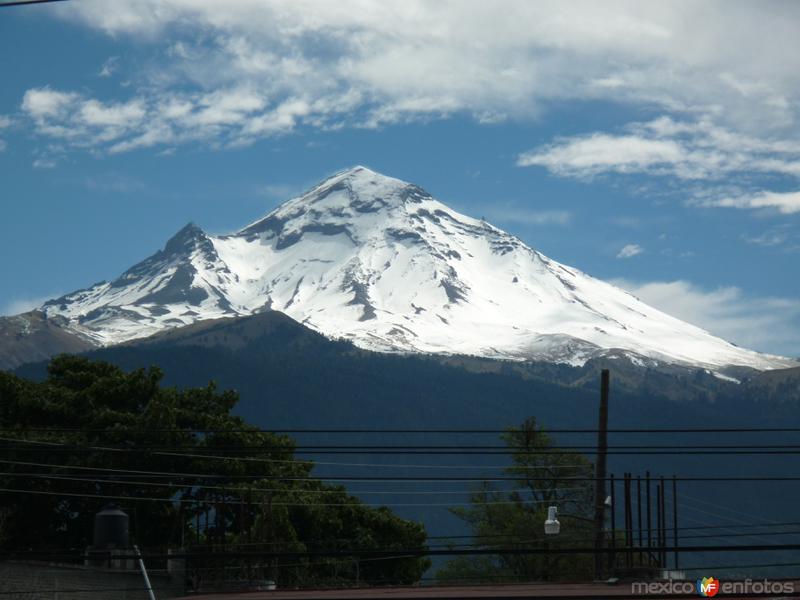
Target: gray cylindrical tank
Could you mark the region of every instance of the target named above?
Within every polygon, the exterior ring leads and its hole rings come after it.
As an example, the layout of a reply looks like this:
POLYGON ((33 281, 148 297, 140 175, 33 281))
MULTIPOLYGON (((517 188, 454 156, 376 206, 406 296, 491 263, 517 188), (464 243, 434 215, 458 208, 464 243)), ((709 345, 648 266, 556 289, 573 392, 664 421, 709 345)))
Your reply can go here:
POLYGON ((129 548, 129 516, 124 512, 115 504, 108 504, 99 512, 94 516, 93 549, 129 548))

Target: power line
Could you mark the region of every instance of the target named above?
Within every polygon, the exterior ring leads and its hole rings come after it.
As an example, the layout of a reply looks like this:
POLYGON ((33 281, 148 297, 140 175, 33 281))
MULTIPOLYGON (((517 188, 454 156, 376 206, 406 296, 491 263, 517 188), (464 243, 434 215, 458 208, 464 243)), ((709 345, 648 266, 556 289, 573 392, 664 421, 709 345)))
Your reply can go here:
POLYGON ((14 0, 10 1, 0 1, 0 8, 16 6, 30 5, 39 4, 43 4, 57 2, 62 2, 67 0, 14 0))
MULTIPOLYGON (((154 428, 150 429, 106 428, 102 429, 73 427, 73 428, 63 427, 59 428, 0 428, 0 432, 98 433, 105 434, 132 433, 236 433, 307 434, 441 434, 504 434, 513 433, 520 430, 498 429, 393 429, 374 428, 368 429, 314 428, 278 429, 252 428, 234 428, 226 429, 204 428, 154 428)), ((655 434, 678 433, 800 433, 800 427, 682 427, 678 428, 619 428, 607 429, 608 433, 632 434, 636 433, 655 434)), ((594 428, 548 428, 536 433, 548 434, 557 433, 595 434, 599 431, 594 428)))
MULTIPOLYGON (((579 446, 575 445, 563 446, 551 445, 540 448, 531 448, 523 446, 494 445, 490 446, 468 445, 463 444, 450 446, 436 445, 315 445, 244 445, 235 443, 207 445, 148 445, 144 448, 135 448, 128 446, 103 446, 85 445, 39 440, 0 438, 0 440, 11 441, 21 444, 45 446, 49 449, 62 447, 68 451, 90 450, 94 451, 139 452, 180 450, 235 451, 247 452, 256 451, 283 452, 288 453, 300 451, 306 452, 351 451, 379 452, 384 451, 413 452, 476 451, 511 453, 553 453, 596 450, 596 445, 579 446)), ((608 445, 609 450, 627 451, 632 450, 689 450, 693 451, 710 450, 800 450, 800 444, 738 444, 694 445, 681 444, 659 445, 608 445)), ((25 445, 7 445, 2 448, 8 450, 30 450, 25 445)))
MULTIPOLYGON (((0 472, 0 476, 7 477, 94 483, 102 483, 112 485, 129 485, 185 489, 183 488, 216 490, 233 492, 242 489, 229 486, 209 485, 186 483, 166 483, 139 481, 121 481, 110 479, 89 478, 47 474, 43 473, 26 473, 0 472)), ((369 490, 353 493, 368 495, 463 495, 471 494, 470 490, 448 490, 444 491, 438 490, 433 491, 425 490, 419 491, 369 490)), ((311 490, 299 488, 254 488, 258 492, 294 493, 309 494, 331 494, 331 490, 311 490)), ((571 491, 583 489, 588 489, 587 486, 561 488, 548 488, 542 491, 550 492, 571 491)), ((520 492, 522 488, 510 488, 512 489, 491 490, 492 493, 505 493, 520 492)))
MULTIPOLYGON (((489 534, 487 535, 464 535, 448 536, 444 535, 434 536, 428 536, 428 539, 453 539, 477 537, 514 537, 510 534, 489 534)), ((750 524, 738 525, 738 529, 752 528, 777 527, 800 526, 800 521, 792 521, 788 522, 775 523, 774 525, 750 524)), ((730 529, 731 525, 712 525, 705 524, 697 526, 681 526, 679 531, 685 531, 726 529, 730 529)), ((664 531, 674 531, 673 527, 665 527, 664 531)), ((639 528, 631 530, 634 534, 638 534, 639 528)), ((763 534, 770 535, 774 532, 756 532, 763 534)), ((641 532, 647 532, 647 528, 643 528, 641 532)), ((566 518, 569 515, 560 515, 566 518)), ((719 537, 717 536, 708 536, 711 537, 719 537)))
MULTIPOLYGON (((522 482, 555 481, 563 482, 572 481, 581 481, 596 482, 596 477, 586 476, 513 477, 509 476, 410 476, 388 475, 383 476, 369 475, 342 475, 332 476, 322 475, 315 478, 323 481, 341 482, 387 481, 413 483, 418 482, 487 482, 510 481, 522 482)), ((235 481, 239 480, 270 481, 309 481, 309 476, 279 476, 263 474, 243 475, 221 475, 213 473, 196 473, 153 471, 129 469, 117 469, 105 467, 95 467, 0 459, 0 464, 8 464, 22 466, 34 466, 48 468, 145 475, 157 477, 178 477, 235 481)), ((676 476, 675 481, 682 482, 800 482, 800 476, 791 476, 676 476)), ((605 481, 612 481, 611 476, 605 481)))
MULTIPOLYGON (((74 588, 42 589, 31 589, 8 591, 0 591, 0 596, 12 596, 17 595, 23 597, 30 597, 34 594, 38 595, 41 594, 53 595, 58 594, 74 594, 118 592, 146 592, 149 588, 141 587, 129 587, 119 588, 109 587, 105 588, 99 587, 91 588, 74 588)), ((47 1, 62 1, 60 0, 37 0, 38 2, 47 1)), ((160 589, 157 586, 153 588, 157 593, 160 589)))
MULTIPOLYGON (((209 504, 208 499, 162 498, 118 495, 92 494, 4 488, 0 488, 0 492, 65 497, 78 497, 86 499, 108 499, 130 501, 142 501, 159 502, 175 504, 209 504)), ((366 507, 398 506, 405 507, 431 507, 472 506, 472 502, 414 503, 397 502, 365 503, 349 495, 344 502, 271 502, 271 506, 299 507, 310 506, 347 506, 358 505, 366 507)), ((488 501, 484 503, 489 505, 550 504, 553 500, 527 500, 521 499, 506 501, 488 501)), ((237 501, 231 504, 237 506, 242 505, 263 506, 262 502, 237 501)), ((563 503, 578 501, 570 498, 562 497, 558 501, 563 503)))
MULTIPOLYGON (((59 441, 2 436, 0 441, 42 446, 49 448, 62 447, 68 450, 91 450, 120 452, 187 449, 212 451, 233 450, 246 452, 254 450, 278 452, 352 450, 379 451, 385 450, 396 451, 465 451, 469 450, 514 452, 519 451, 537 453, 584 450, 588 451, 596 450, 596 445, 573 445, 565 446, 549 445, 545 447, 532 449, 523 445, 481 445, 469 444, 447 445, 417 444, 383 444, 339 445, 327 444, 323 445, 291 444, 243 444, 236 442, 222 444, 215 440, 209 445, 174 445, 150 445, 145 448, 133 448, 129 446, 84 445, 59 441)), ((800 450, 800 444, 744 444, 738 442, 734 444, 697 445, 677 444, 625 444, 609 445, 608 450, 741 450, 745 449, 762 450, 800 450)), ((24 446, 9 446, 3 448, 13 450, 28 449, 24 446)))
MULTIPOLYGON (((433 469, 504 469, 508 466, 496 465, 430 465, 408 464, 376 463, 357 463, 322 461, 313 460, 314 465, 362 467, 377 468, 410 468, 433 469)), ((91 447, 79 447, 81 451, 143 452, 150 452, 154 454, 165 456, 174 456, 195 458, 202 457, 211 457, 210 455, 190 453, 177 453, 157 452, 151 449, 114 448, 90 446, 91 447)), ((213 456, 222 460, 256 460, 260 462, 296 464, 304 462, 311 462, 298 459, 270 459, 251 457, 245 457, 213 456)), ((70 452, 74 450, 66 444, 36 440, 15 440, 14 441, 47 446, 46 451, 51 451, 55 445, 57 451, 70 452)), ((586 465, 573 464, 575 465, 558 465, 560 469, 573 468, 585 468, 586 465)), ((551 466, 531 466, 530 469, 551 469, 551 466)), ((213 451, 220 451, 218 447, 213 447, 213 451)), ((24 447, 23 451, 30 451, 24 447)), ((0 438, 7 440, 10 438, 0 438)))
MULTIPOLYGON (((720 552, 754 552, 795 551, 800 550, 800 543, 740 546, 720 545, 690 546, 655 546, 644 548, 634 546, 628 547, 555 547, 551 544, 539 547, 511 547, 459 549, 455 548, 441 549, 411 548, 384 550, 342 550, 330 551, 318 550, 296 551, 265 551, 245 552, 241 551, 192 553, 163 553, 143 554, 141 558, 155 560, 208 557, 241 558, 283 558, 288 559, 322 557, 360 557, 371 558, 395 556, 399 553, 411 557, 434 556, 505 555, 527 555, 550 554, 578 555, 611 554, 638 554, 644 551, 673 553, 720 552)), ((28 552, 1 552, 0 557, 10 559, 36 556, 40 557, 82 559, 84 555, 62 554, 54 552, 28 552)), ((119 560, 137 558, 137 556, 120 554, 112 558, 119 560)))
MULTIPOLYGON (((598 454, 596 446, 581 446, 565 449, 554 447, 533 450, 522 447, 484 446, 394 446, 298 446, 293 448, 260 446, 246 447, 188 447, 200 451, 251 453, 257 450, 263 452, 305 454, 368 454, 391 455, 460 455, 502 456, 513 455, 539 456, 550 455, 557 456, 598 454)), ((728 445, 717 446, 610 446, 606 453, 620 455, 673 455, 677 456, 716 455, 800 455, 800 445, 728 445)), ((2 449, 26 452, 61 452, 65 453, 90 452, 142 453, 166 456, 223 460, 241 460, 255 462, 287 462, 292 463, 313 462, 313 459, 268 459, 259 457, 211 454, 192 452, 169 452, 158 446, 137 448, 130 448, 99 446, 79 446, 36 440, 14 440, 18 442, 43 447, 7 446, 2 449)), ((166 448, 182 450, 187 446, 173 447, 166 448)))
POLYGON ((739 569, 762 568, 791 567, 800 566, 800 563, 772 563, 770 564, 760 564, 738 565, 718 565, 699 567, 681 567, 681 571, 696 571, 700 570, 705 571, 712 571, 726 569, 739 569))
POLYGON ((774 521, 752 514, 739 511, 717 503, 711 502, 683 494, 680 495, 682 499, 702 504, 726 511, 730 513, 754 519, 765 523, 771 525, 775 523, 774 521))
MULTIPOLYGON (((737 519, 731 517, 721 516, 715 513, 686 504, 682 502, 678 502, 678 504, 682 509, 697 512, 706 515, 714 517, 718 519, 730 521, 735 526, 739 526, 747 524, 747 522, 737 519)), ((762 540, 768 540, 761 531, 748 536, 762 540)), ((729 526, 723 529, 726 531, 735 532, 733 526, 729 526)), ((665 502, 667 502, 674 505, 673 500, 665 498, 665 502)), ((691 521, 694 520, 690 517, 684 517, 691 521)))

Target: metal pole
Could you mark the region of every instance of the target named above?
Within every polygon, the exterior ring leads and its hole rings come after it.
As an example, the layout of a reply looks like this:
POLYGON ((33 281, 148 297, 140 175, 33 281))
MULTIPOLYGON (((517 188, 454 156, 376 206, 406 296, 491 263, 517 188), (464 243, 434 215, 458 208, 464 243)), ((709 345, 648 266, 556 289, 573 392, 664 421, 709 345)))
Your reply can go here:
POLYGON ((611 505, 610 509, 611 521, 611 527, 610 546, 613 551, 609 553, 608 562, 608 567, 609 575, 613 576, 616 564, 615 552, 616 542, 616 525, 615 482, 614 475, 610 474, 610 491, 611 505))
POLYGON ((249 507, 253 506, 252 497, 252 488, 248 488, 247 505, 248 503, 247 514, 247 539, 248 543, 252 543, 252 529, 253 521, 255 517, 251 512, 252 509, 249 507))
POLYGON ((655 491, 656 493, 656 530, 657 538, 655 551, 658 558, 658 566, 661 567, 661 549, 660 551, 661 543, 661 506, 660 499, 661 493, 659 484, 657 482, 655 491))
MULTIPOLYGON (((649 470, 646 473, 646 511, 647 533, 648 548, 652 548, 652 532, 651 509, 651 480, 649 470)), ((652 552, 648 549, 648 555, 651 562, 652 560, 652 552)))
MULTIPOLYGON (((601 395, 599 413, 597 453, 595 473, 596 478, 595 493, 595 549, 599 551, 603 547, 604 533, 604 516, 605 484, 607 468, 607 456, 608 442, 607 438, 608 418, 609 384, 609 370, 604 368, 601 372, 601 395)), ((602 579, 602 557, 600 552, 595 552, 595 579, 602 579)))
POLYGON ((226 530, 227 522, 226 524, 227 516, 226 497, 227 493, 224 487, 222 491, 221 506, 221 542, 224 550, 226 542, 226 530))
MULTIPOLYGON (((641 476, 637 475, 636 485, 637 495, 637 515, 638 537, 638 543, 640 550, 643 546, 642 517, 642 506, 641 483, 641 476)), ((643 560, 643 555, 640 551, 639 556, 639 562, 641 567, 643 560)))
MULTIPOLYGON (((631 514, 632 507, 631 504, 631 477, 630 473, 624 473, 624 494, 625 498, 624 502, 625 506, 625 540, 626 548, 632 547, 631 514)), ((631 554, 626 552, 626 565, 629 569, 631 566, 631 554)))
POLYGON ((674 567, 676 571, 679 569, 679 552, 677 549, 679 544, 678 541, 678 514, 677 483, 675 475, 673 475, 672 482, 673 510, 673 544, 676 549, 674 553, 674 567))
POLYGON ((145 585, 145 589, 148 594, 150 600, 156 600, 145 566, 143 561, 141 557, 141 554, 137 545, 134 545, 133 548, 138 560, 138 565, 142 574, 144 581, 145 585))
POLYGON ((661 559, 662 568, 666 568, 667 555, 665 550, 662 549, 666 546, 666 521, 665 498, 665 488, 664 477, 660 476, 661 495, 660 496, 661 508, 660 508, 662 517, 661 520, 661 549, 662 556, 661 559))

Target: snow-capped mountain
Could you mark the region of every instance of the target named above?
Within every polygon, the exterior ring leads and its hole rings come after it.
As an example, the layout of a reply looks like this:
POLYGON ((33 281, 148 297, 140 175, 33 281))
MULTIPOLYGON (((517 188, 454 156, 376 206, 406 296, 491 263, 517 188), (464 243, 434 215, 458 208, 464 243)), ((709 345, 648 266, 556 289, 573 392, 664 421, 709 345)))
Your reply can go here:
POLYGON ((496 358, 545 360, 579 365, 596 356, 626 356, 634 361, 697 365, 715 370, 731 364, 766 369, 795 366, 795 361, 743 349, 646 305, 627 292, 552 260, 525 245, 521 240, 481 220, 459 214, 414 185, 357 166, 329 178, 298 198, 291 199, 263 218, 230 235, 210 236, 191 223, 181 230, 158 252, 110 282, 103 282, 44 304, 41 308, 48 317, 63 316, 73 330, 103 345, 144 337, 164 329, 213 318, 246 315, 275 309, 326 335, 349 339, 362 348, 381 351, 464 354, 496 358))

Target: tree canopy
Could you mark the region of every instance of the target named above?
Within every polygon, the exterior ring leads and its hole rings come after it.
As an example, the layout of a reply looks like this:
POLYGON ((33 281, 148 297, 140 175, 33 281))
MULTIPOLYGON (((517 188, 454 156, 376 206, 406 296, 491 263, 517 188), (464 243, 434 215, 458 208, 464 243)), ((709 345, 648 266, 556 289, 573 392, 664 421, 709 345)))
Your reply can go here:
POLYGON ((584 455, 555 453, 553 440, 531 417, 519 427, 511 429, 502 437, 511 452, 511 465, 504 470, 507 475, 515 477, 513 492, 502 492, 486 482, 472 493, 470 508, 452 508, 453 513, 466 522, 472 530, 474 544, 478 547, 498 550, 496 555, 458 557, 448 562, 436 575, 439 580, 448 582, 481 580, 510 581, 581 579, 592 577, 593 556, 561 554, 514 554, 502 550, 517 548, 553 548, 589 545, 592 538, 593 487, 585 480, 594 471, 591 464, 584 455), (546 536, 543 528, 549 505, 558 507, 562 531, 558 536, 546 536))
POLYGON ((375 549, 423 549, 427 537, 422 525, 400 519, 386 508, 369 508, 338 486, 327 485, 311 476, 313 462, 295 459, 293 439, 259 430, 231 413, 239 398, 234 391, 218 391, 213 383, 201 388, 180 389, 161 386, 163 374, 157 367, 126 372, 109 363, 62 355, 50 363, 46 380, 37 383, 0 371, 0 442, 2 467, 0 499, 0 547, 7 552, 81 553, 91 544, 93 515, 110 501, 119 504, 131 517, 131 536, 145 551, 184 547, 197 555, 195 564, 207 580, 220 563, 217 558, 244 548, 255 556, 258 552, 331 553, 331 558, 315 556, 283 563, 274 559, 223 560, 225 572, 255 572, 284 584, 347 581, 409 583, 417 581, 429 565, 427 559, 407 557, 389 560, 357 559, 357 553, 375 549))

